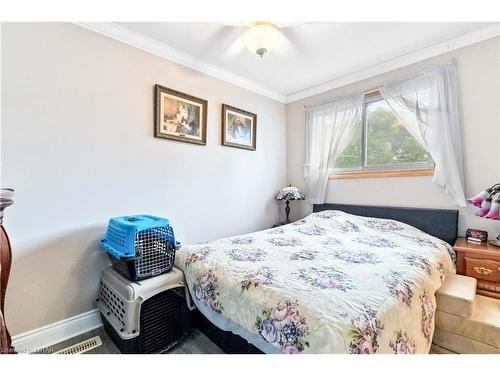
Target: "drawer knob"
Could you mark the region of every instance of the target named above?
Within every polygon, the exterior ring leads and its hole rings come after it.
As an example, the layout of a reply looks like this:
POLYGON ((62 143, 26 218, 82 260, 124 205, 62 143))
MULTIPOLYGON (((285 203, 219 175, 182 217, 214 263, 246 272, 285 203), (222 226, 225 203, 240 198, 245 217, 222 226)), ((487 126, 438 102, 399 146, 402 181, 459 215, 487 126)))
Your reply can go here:
POLYGON ((481 267, 474 267, 475 272, 480 275, 490 275, 494 272, 492 270, 487 268, 481 267))

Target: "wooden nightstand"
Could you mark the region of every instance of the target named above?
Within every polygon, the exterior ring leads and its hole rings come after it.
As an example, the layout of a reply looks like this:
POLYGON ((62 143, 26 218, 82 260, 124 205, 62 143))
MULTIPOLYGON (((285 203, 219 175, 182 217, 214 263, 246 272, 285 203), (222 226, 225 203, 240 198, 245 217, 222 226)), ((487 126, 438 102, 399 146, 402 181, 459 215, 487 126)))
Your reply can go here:
POLYGON ((477 294, 479 294, 495 298, 500 299, 500 248, 486 243, 477 243, 469 242, 464 238, 459 238, 455 243, 454 249, 457 254, 457 274, 473 277, 477 279, 477 294))

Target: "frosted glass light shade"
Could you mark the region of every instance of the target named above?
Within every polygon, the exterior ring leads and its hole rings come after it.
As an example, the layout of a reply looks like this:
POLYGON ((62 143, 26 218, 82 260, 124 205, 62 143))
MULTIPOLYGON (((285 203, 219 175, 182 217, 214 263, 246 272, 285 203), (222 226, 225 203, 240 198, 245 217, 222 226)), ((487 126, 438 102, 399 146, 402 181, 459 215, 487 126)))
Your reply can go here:
POLYGON ((278 41, 279 35, 279 31, 269 23, 257 23, 244 33, 243 37, 246 47, 253 53, 255 53, 261 57, 270 52, 276 45, 278 41))

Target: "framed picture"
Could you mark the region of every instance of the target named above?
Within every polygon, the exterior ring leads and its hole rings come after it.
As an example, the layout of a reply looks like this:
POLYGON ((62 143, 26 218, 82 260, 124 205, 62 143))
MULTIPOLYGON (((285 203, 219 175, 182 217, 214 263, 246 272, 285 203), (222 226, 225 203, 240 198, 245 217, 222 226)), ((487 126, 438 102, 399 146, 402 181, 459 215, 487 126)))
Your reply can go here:
POLYGON ((241 148, 251 150, 256 150, 256 137, 257 115, 225 104, 222 104, 222 145, 227 146, 241 148))
POLYGON ((207 109, 207 101, 190 95, 161 86, 157 84, 155 87, 155 137, 198 144, 202 145, 206 145, 207 109))

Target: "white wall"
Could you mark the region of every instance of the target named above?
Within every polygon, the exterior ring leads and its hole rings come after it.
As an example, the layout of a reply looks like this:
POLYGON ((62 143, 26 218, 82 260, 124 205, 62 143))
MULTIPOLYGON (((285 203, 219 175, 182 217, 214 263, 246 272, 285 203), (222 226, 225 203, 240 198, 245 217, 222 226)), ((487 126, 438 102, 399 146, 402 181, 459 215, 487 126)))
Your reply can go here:
POLYGON ((14 260, 7 297, 6 318, 13 335, 93 309, 99 274, 107 260, 99 248, 108 218, 126 214, 147 213, 171 218, 177 238, 185 244, 263 229, 277 222, 279 209, 272 198, 286 181, 285 110, 282 104, 197 72, 71 24, 4 24, 2 28, 2 172, 2 186, 16 189, 16 203, 6 211, 5 224, 12 241, 14 260), (209 100, 207 147, 153 138, 153 87, 156 83, 209 100), (257 148, 255 152, 220 146, 220 107, 223 102, 258 114, 257 148))
MULTIPOLYGON (((442 63, 454 57, 457 61, 462 107, 461 117, 464 159, 465 188, 468 197, 495 183, 500 181, 500 118, 499 114, 500 88, 500 38, 492 39, 382 75, 289 104, 286 108, 287 132, 287 170, 289 182, 303 188, 303 166, 305 158, 304 139, 305 130, 304 105, 310 105, 334 97, 348 94, 360 89, 370 89, 388 81, 416 73, 426 67, 442 63)), ((432 177, 396 177, 392 178, 337 180, 330 180, 327 188, 326 203, 340 203, 448 208, 456 208, 454 203, 443 190, 431 182, 432 177)), ((500 231, 500 223, 479 218, 473 214, 477 211, 473 206, 460 210, 459 230, 462 234, 468 226, 488 230, 491 237, 498 235, 500 231)), ((295 217, 302 216, 310 212, 311 207, 304 202, 296 206, 295 217)))

